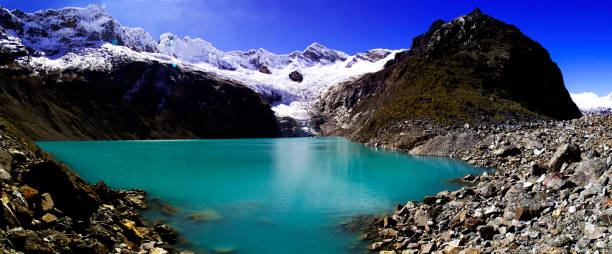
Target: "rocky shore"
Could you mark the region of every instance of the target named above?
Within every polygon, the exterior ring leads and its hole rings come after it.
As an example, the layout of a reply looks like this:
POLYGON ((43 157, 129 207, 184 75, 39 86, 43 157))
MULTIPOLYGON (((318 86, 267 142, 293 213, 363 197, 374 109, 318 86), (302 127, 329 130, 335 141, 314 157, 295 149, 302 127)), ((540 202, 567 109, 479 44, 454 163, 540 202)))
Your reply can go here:
POLYGON ((193 253, 173 248, 172 244, 177 241, 177 232, 169 226, 162 224, 150 225, 138 216, 138 210, 146 208, 145 193, 141 190, 124 191, 110 189, 102 182, 91 186, 63 164, 56 161, 7 123, 0 123, 0 253, 178 253, 193 253))
MULTIPOLYGON (((479 167, 494 168, 493 172, 466 176, 461 180, 471 185, 453 192, 443 191, 434 196, 427 196, 420 202, 411 201, 404 204, 397 204, 393 214, 381 218, 371 219, 370 224, 360 226, 367 231, 363 238, 371 243, 366 248, 383 254, 400 253, 404 254, 413 253, 612 253, 612 196, 610 190, 612 175, 612 115, 588 115, 575 120, 542 122, 513 125, 454 128, 436 140, 430 140, 409 152, 413 154, 441 155, 457 158, 479 167), (442 154, 436 154, 435 147, 444 150, 442 154)), ((391 143, 384 146, 394 148, 391 143)))

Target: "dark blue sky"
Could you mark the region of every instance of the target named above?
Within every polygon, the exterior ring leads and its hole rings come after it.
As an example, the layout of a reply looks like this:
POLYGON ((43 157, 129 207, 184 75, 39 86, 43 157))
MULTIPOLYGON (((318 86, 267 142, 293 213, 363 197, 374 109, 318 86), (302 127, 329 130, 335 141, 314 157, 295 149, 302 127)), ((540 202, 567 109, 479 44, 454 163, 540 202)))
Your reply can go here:
POLYGON ((50 0, 44 1, 0 0, 0 5, 10 9, 18 9, 28 12, 44 9, 93 4, 104 5, 106 10, 123 25, 144 27, 155 38, 166 31, 182 36, 201 37, 222 50, 245 50, 253 48, 265 48, 276 53, 288 53, 295 50, 302 50, 308 45, 316 41, 326 46, 352 54, 374 48, 409 48, 413 37, 424 32, 435 19, 440 18, 447 21, 470 12, 477 6, 486 14, 515 25, 530 37, 541 43, 550 52, 553 59, 562 69, 568 90, 573 93, 591 91, 604 96, 612 91, 612 1, 489 1, 479 0, 461 1, 457 0, 397 1, 380 0, 376 1, 357 0, 347 1, 317 0, 156 0, 50 0))

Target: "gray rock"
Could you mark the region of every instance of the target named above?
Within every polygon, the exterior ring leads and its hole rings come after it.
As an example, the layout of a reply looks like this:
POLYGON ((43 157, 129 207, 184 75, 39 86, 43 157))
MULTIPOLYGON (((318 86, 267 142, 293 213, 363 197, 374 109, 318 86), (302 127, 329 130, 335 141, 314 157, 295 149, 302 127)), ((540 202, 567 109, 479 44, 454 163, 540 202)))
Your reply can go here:
POLYGON ((414 217, 414 222, 419 226, 423 226, 421 227, 427 226, 427 223, 430 219, 428 214, 427 211, 426 211, 422 209, 418 209, 415 214, 414 217))
POLYGON ((605 228, 596 226, 596 225, 586 222, 588 223, 584 223, 583 232, 585 237, 592 240, 602 238, 602 237, 604 234, 605 228))
POLYGON ((26 158, 27 160, 25 153, 22 152, 14 149, 10 149, 9 152, 9 153, 12 157, 14 162, 21 163, 22 163, 26 162, 26 158))
POLYGON ((500 157, 516 156, 517 155, 521 154, 521 149, 518 147, 514 145, 509 145, 511 146, 506 146, 501 148, 494 151, 493 150, 493 155, 500 157))
POLYGON ((533 150, 537 149, 541 149, 545 146, 542 143, 536 140, 526 140, 522 142, 523 147, 524 147, 527 149, 533 150))
POLYGON ((585 161, 578 164, 573 175, 569 180, 579 186, 583 186, 589 183, 596 181, 602 174, 607 168, 606 164, 603 160, 599 159, 590 159, 592 160, 585 161))
POLYGON ((0 149, 0 168, 3 168, 5 171, 10 172, 11 170, 11 166, 13 159, 13 157, 6 151, 0 149))
POLYGON ((546 173, 548 169, 546 166, 542 165, 535 163, 537 164, 532 164, 530 170, 530 174, 534 176, 539 176, 546 173))
POLYGON ((548 167, 553 170, 557 170, 561 169, 562 165, 565 163, 580 161, 581 152, 579 146, 572 144, 564 144, 558 148, 549 162, 548 167))
POLYGON ((8 172, 1 168, 0 169, 0 180, 11 180, 12 177, 11 176, 8 172))
POLYGON ((492 240, 494 235, 495 235, 495 230, 493 226, 485 225, 481 226, 480 225, 477 229, 481 237, 486 240, 492 240))

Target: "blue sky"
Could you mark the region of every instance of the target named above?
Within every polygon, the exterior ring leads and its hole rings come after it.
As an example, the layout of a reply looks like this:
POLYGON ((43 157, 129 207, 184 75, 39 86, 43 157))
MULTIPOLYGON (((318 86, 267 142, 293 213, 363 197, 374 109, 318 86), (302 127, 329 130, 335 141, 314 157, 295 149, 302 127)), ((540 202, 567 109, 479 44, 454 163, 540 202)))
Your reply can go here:
POLYGON ((284 0, 73 0, 48 0, 44 1, 0 0, 0 5, 10 9, 18 9, 28 12, 44 9, 100 4, 123 25, 144 27, 155 38, 165 32, 171 32, 180 36, 201 37, 222 50, 245 50, 253 48, 265 48, 276 53, 289 53, 295 50, 302 50, 308 45, 316 41, 326 46, 352 54, 374 48, 409 48, 413 37, 425 31, 434 20, 440 18, 447 21, 469 12, 478 7, 486 14, 515 25, 530 37, 541 43, 550 52, 553 59, 562 69, 568 91, 575 93, 591 91, 601 96, 612 92, 612 8, 612 1, 507 1, 461 0, 447 1, 438 0, 418 1, 405 0, 399 1, 380 0, 376 1, 357 0, 347 1, 317 0, 300 1, 284 0))

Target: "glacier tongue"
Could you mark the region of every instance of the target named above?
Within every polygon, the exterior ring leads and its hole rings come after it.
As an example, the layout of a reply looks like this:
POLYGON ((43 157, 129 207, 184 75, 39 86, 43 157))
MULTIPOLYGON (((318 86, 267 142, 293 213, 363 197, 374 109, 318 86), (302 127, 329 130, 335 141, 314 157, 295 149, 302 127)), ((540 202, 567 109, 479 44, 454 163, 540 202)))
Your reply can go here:
MULTIPOLYGON (((219 77, 236 81, 253 89, 267 98, 278 117, 289 117, 295 119, 306 133, 312 133, 310 122, 310 111, 324 89, 334 84, 345 81, 360 75, 381 70, 386 62, 394 57, 399 50, 376 49, 351 56, 343 52, 327 48, 315 42, 302 51, 295 51, 289 54, 275 54, 264 49, 222 52, 204 39, 187 37, 181 38, 169 33, 161 35, 157 43, 144 29, 124 27, 101 8, 93 4, 85 8, 69 7, 57 10, 48 10, 26 13, 16 10, 10 11, 0 6, 0 27, 4 28, 9 35, 19 39, 16 43, 23 46, 31 53, 30 65, 39 72, 51 72, 68 69, 82 69, 112 71, 114 63, 118 61, 156 61, 182 68, 192 68, 215 74, 219 77), (292 81, 288 75, 296 71, 304 79, 299 82, 292 81)), ((0 44, 14 43, 7 39, 0 39, 0 44)))

